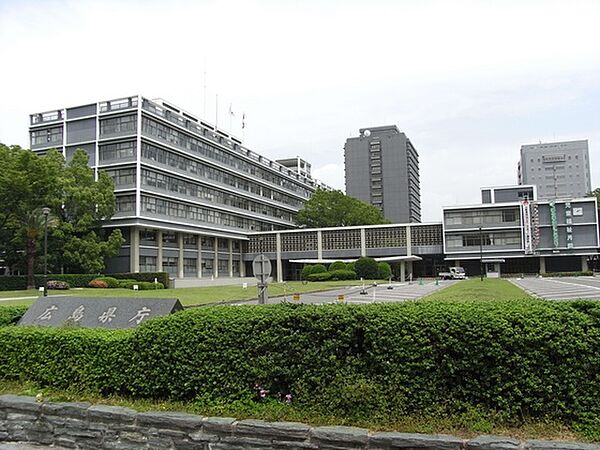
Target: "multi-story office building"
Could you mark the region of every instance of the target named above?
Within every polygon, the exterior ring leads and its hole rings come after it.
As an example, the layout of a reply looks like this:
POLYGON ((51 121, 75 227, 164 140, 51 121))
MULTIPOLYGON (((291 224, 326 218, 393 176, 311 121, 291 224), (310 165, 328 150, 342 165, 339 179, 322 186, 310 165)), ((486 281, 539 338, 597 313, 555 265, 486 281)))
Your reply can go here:
POLYGON ((489 277, 502 273, 537 273, 587 270, 587 261, 589 257, 596 255, 599 244, 598 231, 597 204, 595 197, 571 199, 537 200, 534 185, 482 189, 483 204, 475 205, 444 207, 443 212, 444 240, 444 255, 449 264, 463 266, 469 274, 479 274, 481 264, 489 277))
POLYGON ((108 262, 108 272, 166 271, 175 277, 234 277, 246 275, 242 257, 242 245, 251 232, 281 230, 293 227, 295 214, 317 187, 329 188, 311 178, 308 162, 296 170, 270 160, 244 147, 239 140, 192 115, 161 100, 150 100, 141 96, 117 99, 30 115, 31 150, 43 154, 53 147, 59 149, 68 160, 79 147, 88 153, 90 166, 109 173, 114 180, 116 197, 116 213, 106 227, 119 227, 127 240, 119 256, 108 262))
POLYGON ((345 165, 345 180, 346 194, 371 204, 380 209, 386 218, 395 223, 421 222, 419 164, 418 153, 406 135, 400 132, 395 125, 359 129, 359 136, 347 139, 344 147, 345 165))
POLYGON ((518 184, 536 185, 537 189, 538 199, 545 200, 561 198, 577 198, 584 197, 591 189, 589 153, 587 140, 535 144, 522 146, 520 151, 521 155, 518 165, 518 184))

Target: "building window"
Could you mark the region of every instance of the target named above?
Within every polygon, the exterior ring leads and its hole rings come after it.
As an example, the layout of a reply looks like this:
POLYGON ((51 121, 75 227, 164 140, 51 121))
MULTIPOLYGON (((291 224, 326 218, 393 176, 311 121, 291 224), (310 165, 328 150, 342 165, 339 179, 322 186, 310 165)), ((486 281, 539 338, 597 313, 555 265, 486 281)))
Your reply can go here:
POLYGON ((136 147, 136 143, 133 141, 129 142, 124 142, 105 145, 101 145, 99 148, 99 161, 112 160, 117 160, 130 158, 134 156, 136 147))
POLYGON ((115 206, 115 212, 120 213, 131 212, 135 212, 135 196, 122 196, 116 197, 115 206))
POLYGON ((157 258, 153 256, 140 256, 140 272, 156 272, 157 270, 157 258))
POLYGON ((140 240, 143 241, 156 242, 157 233, 155 230, 143 229, 144 230, 140 230, 140 240))
POLYGON ((184 234, 183 237, 183 241, 184 245, 189 246, 197 246, 198 240, 198 236, 196 235, 188 234, 184 234))
POLYGON ((228 260, 224 259, 219 259, 218 262, 218 268, 219 276, 229 276, 229 269, 228 260))
POLYGON ((63 129, 62 127, 63 126, 40 130, 36 130, 31 132, 31 145, 35 145, 59 143, 62 144, 63 136, 63 129))
POLYGON ((136 132, 137 128, 137 115, 131 115, 106 119, 105 119, 100 122, 100 136, 106 135, 117 134, 132 133, 136 132))
POLYGON ((174 232, 168 232, 164 231, 162 235, 162 242, 165 243, 176 243, 177 241, 177 234, 174 232))
POLYGON ((195 258, 184 258, 183 262, 184 266, 184 273, 187 274, 194 274, 194 276, 197 272, 197 259, 195 258))
POLYGON ((133 167, 129 169, 122 169, 108 170, 104 171, 113 179, 114 186, 117 188, 121 186, 127 186, 135 184, 135 179, 136 171, 133 167))
POLYGON ((163 271, 167 272, 171 275, 176 276, 178 275, 178 262, 179 258, 177 257, 164 257, 163 260, 163 271))

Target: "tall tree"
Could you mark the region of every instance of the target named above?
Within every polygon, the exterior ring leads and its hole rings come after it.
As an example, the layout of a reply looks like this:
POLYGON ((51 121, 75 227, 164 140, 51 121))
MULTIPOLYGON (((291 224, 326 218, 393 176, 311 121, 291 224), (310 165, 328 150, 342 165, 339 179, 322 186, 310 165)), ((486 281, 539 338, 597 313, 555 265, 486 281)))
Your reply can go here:
POLYGON ((0 144, 0 231, 0 256, 8 265, 26 267, 31 284, 36 268, 36 259, 43 234, 44 218, 41 209, 47 206, 51 211, 49 218, 49 248, 61 248, 61 253, 48 258, 69 271, 101 271, 104 266, 104 258, 115 255, 123 241, 120 231, 116 230, 106 237, 101 227, 102 222, 109 219, 114 212, 115 204, 112 180, 107 174, 100 173, 97 182, 94 178, 94 171, 87 166, 88 156, 83 150, 76 151, 71 162, 65 164, 62 154, 52 149, 43 157, 17 146, 7 146, 0 144))
POLYGON ((301 226, 314 227, 352 226, 361 225, 370 225, 390 223, 376 207, 346 195, 340 191, 327 191, 318 189, 304 205, 296 217, 296 223, 301 226))
POLYGON ((112 178, 104 172, 99 172, 95 181, 94 172, 88 165, 88 154, 82 150, 77 150, 63 172, 63 180, 62 205, 59 212, 61 219, 60 225, 53 230, 53 237, 60 242, 63 249, 61 263, 68 271, 77 272, 96 273, 101 271, 104 267, 104 259, 117 254, 124 240, 119 229, 113 230, 110 234, 104 233, 101 227, 102 222, 113 216, 115 209, 115 199, 112 178))

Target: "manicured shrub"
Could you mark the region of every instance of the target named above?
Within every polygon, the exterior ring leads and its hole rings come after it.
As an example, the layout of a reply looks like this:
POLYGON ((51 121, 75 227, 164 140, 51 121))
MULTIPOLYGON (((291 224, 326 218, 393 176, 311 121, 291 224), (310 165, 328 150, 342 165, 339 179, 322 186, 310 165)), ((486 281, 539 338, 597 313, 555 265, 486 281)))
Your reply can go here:
POLYGON ((317 413, 357 420, 367 417, 385 417, 391 421, 400 420, 408 414, 459 413, 477 408, 519 423, 530 418, 571 423, 600 415, 600 310, 595 302, 549 302, 536 300, 488 302, 414 302, 398 304, 351 305, 284 305, 195 308, 148 321, 132 331, 57 329, 38 327, 0 327, 0 379, 30 381, 44 387, 80 389, 152 399, 231 401, 256 397, 256 384, 274 396, 293 394, 294 402, 317 413))
POLYGON ((355 270, 355 262, 350 262, 352 263, 347 263, 346 266, 346 270, 356 271, 355 270))
MULTIPOLYGON (((87 287, 90 281, 98 277, 98 274, 49 274, 47 279, 52 280, 63 281, 68 283, 70 287, 87 287)), ((36 275, 35 278, 37 286, 43 286, 44 282, 44 275, 36 275)))
POLYGON ((169 274, 166 272, 141 272, 139 273, 120 273, 110 274, 110 276, 119 279, 133 279, 139 281, 152 282, 153 284, 155 277, 157 280, 157 282, 162 283, 165 287, 169 285, 169 274))
POLYGON ((392 273, 391 267, 389 263, 385 262, 382 262, 378 263, 378 278, 383 280, 387 280, 391 277, 392 273))
POLYGON ((573 272, 548 272, 540 275, 543 277, 566 277, 587 276, 592 276, 594 275, 593 271, 577 271, 573 272))
POLYGON ((343 269, 339 270, 329 271, 330 277, 330 279, 335 281, 338 280, 351 280, 356 279, 356 272, 348 270, 343 269))
POLYGON ((326 281, 331 279, 332 274, 329 272, 320 272, 316 273, 311 273, 308 277, 308 281, 326 281))
POLYGON ((333 271, 342 270, 347 270, 346 265, 346 263, 340 261, 336 261, 329 266, 328 271, 333 272, 333 271))
POLYGON ((327 268, 322 264, 315 264, 312 269, 311 274, 315 274, 320 273, 327 272, 327 268))
POLYGON ((128 289, 132 289, 132 285, 140 283, 136 280, 132 279, 125 279, 121 280, 118 280, 118 287, 121 288, 128 289))
POLYGON ((140 290, 152 290, 163 289, 166 287, 161 283, 156 282, 158 283, 139 281, 141 282, 137 282, 138 288, 140 290))
POLYGON ((303 268, 301 273, 301 277, 303 280, 307 280, 309 275, 312 274, 313 266, 309 264, 305 264, 303 268))
POLYGON ((116 288, 120 287, 119 282, 120 281, 115 278, 106 276, 104 277, 99 277, 95 279, 98 280, 103 281, 107 284, 108 288, 116 288))
POLYGON ((367 257, 360 257, 354 264, 355 269, 357 277, 367 279, 378 279, 378 267, 377 263, 373 258, 367 257))
POLYGON ((25 290, 27 287, 27 276, 18 276, 4 275, 0 277, 0 291, 13 290, 25 290))
POLYGON ((108 283, 105 281, 99 279, 95 279, 91 281, 90 281, 88 285, 89 287, 94 288, 108 288, 108 283))
POLYGON ((28 308, 27 306, 0 306, 0 327, 17 323, 20 318, 21 318, 28 308))
POLYGON ((47 289, 50 290, 66 290, 70 289, 70 287, 68 283, 64 281, 56 280, 49 280, 46 285, 47 289))

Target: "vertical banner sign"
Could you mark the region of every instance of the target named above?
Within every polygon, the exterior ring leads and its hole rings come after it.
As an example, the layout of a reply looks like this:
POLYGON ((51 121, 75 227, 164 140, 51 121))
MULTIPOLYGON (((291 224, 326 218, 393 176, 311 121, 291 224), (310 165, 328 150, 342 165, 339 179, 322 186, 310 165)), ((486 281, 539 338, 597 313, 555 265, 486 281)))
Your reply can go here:
POLYGON ((556 210, 556 206, 554 201, 550 201, 549 205, 550 209, 550 214, 552 230, 553 246, 556 252, 558 252, 559 240, 558 236, 557 217, 556 210))
POLYGON ((539 218, 539 206, 535 201, 530 203, 531 210, 532 232, 532 242, 533 252, 535 253, 539 246, 540 237, 539 218))
POLYGON ((571 202, 567 201, 569 202, 565 202, 565 212, 566 234, 566 245, 567 249, 573 249, 573 245, 572 222, 572 213, 571 202))
POLYGON ((533 254, 533 246, 531 216, 530 204, 529 204, 528 200, 523 200, 521 203, 521 214, 523 222, 523 230, 524 246, 524 250, 525 254, 533 254))

